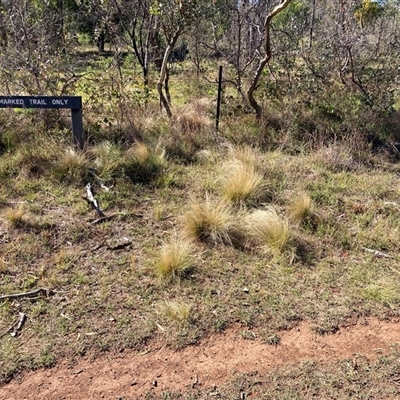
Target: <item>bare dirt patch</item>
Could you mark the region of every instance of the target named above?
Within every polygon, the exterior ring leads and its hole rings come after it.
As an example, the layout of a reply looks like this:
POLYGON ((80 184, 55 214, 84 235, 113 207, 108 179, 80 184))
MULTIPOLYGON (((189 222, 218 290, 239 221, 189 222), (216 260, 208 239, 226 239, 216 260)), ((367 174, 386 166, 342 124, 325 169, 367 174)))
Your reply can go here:
POLYGON ((374 319, 358 319, 340 327, 339 331, 334 334, 321 336, 316 334, 308 323, 302 322, 293 330, 281 332, 281 343, 277 346, 268 345, 258 340, 244 340, 240 328, 233 328, 220 335, 216 335, 202 341, 196 346, 191 346, 177 352, 165 347, 150 347, 141 354, 127 352, 117 355, 103 355, 94 359, 81 359, 72 366, 69 360, 62 361, 55 368, 30 372, 20 376, 0 389, 0 399, 14 400, 31 399, 113 399, 117 398, 132 399, 139 398, 150 391, 157 393, 167 390, 182 392, 189 390, 195 386, 204 388, 217 386, 231 379, 234 372, 245 372, 256 371, 265 373, 284 364, 309 360, 328 361, 346 358, 359 354, 371 359, 389 351, 392 346, 400 342, 400 323, 396 321, 385 322, 374 319))

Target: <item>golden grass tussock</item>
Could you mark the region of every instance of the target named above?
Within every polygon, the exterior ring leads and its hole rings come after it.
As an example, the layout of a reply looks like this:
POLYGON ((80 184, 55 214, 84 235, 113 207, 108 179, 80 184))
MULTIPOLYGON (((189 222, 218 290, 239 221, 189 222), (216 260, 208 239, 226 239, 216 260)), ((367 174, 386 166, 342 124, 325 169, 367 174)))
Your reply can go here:
POLYGON ((193 258, 191 254, 193 250, 192 244, 188 239, 176 238, 169 242, 164 244, 161 248, 157 259, 154 265, 154 270, 157 276, 162 280, 168 280, 185 276, 193 267, 193 258))
POLYGON ((298 224, 302 222, 306 218, 312 214, 313 210, 313 203, 311 198, 307 193, 303 193, 298 196, 294 198, 289 207, 289 217, 291 221, 298 224))
POLYGON ((0 273, 4 273, 7 272, 8 268, 8 265, 5 260, 0 258, 0 273))
POLYGON ((134 158, 140 163, 146 163, 148 160, 150 156, 150 152, 149 148, 145 143, 141 142, 136 142, 132 147, 129 152, 130 155, 134 158))
POLYGON ((180 115, 177 120, 179 127, 181 131, 186 132, 201 133, 208 125, 209 127, 210 122, 209 118, 205 115, 198 114, 195 110, 189 110, 180 115))
POLYGON ((255 167, 260 166, 262 161, 264 157, 260 150, 254 147, 246 145, 241 146, 228 146, 228 155, 231 160, 235 161, 239 161, 245 164, 255 167))
POLYGON ((108 141, 104 141, 94 147, 91 151, 95 158, 94 163, 97 172, 100 178, 109 178, 121 167, 123 163, 124 155, 122 149, 116 145, 108 141))
POLYGON ((279 254, 287 244, 290 237, 290 227, 287 219, 278 215, 278 214, 272 207, 264 210, 257 210, 248 215, 246 219, 246 224, 249 234, 264 247, 267 251, 272 253, 275 255, 279 254))
POLYGON ((266 191, 266 186, 263 180, 263 175, 257 171, 254 165, 240 161, 237 159, 229 162, 224 165, 224 176, 219 179, 220 189, 224 198, 229 201, 236 203, 245 202, 254 199, 261 198, 263 193, 266 191))
POLYGON ((234 240, 236 221, 231 205, 221 199, 213 200, 208 196, 203 201, 195 200, 191 202, 189 211, 187 211, 183 218, 183 231, 186 236, 193 239, 215 244, 218 243, 232 244, 234 240))
POLYGON ((86 156, 84 152, 80 152, 73 149, 67 149, 61 156, 53 162, 52 169, 52 173, 53 177, 60 181, 77 181, 81 180, 85 177, 90 166, 90 163, 86 156))
POLYGON ((153 148, 142 142, 136 142, 126 153, 124 164, 125 174, 135 183, 148 184, 158 179, 164 172, 166 165, 166 153, 164 148, 159 143, 153 148))
POLYGON ((179 324, 184 324, 190 321, 190 315, 192 307, 191 305, 185 302, 181 301, 165 301, 164 303, 160 304, 159 308, 162 315, 168 320, 172 322, 175 322, 179 324))
POLYGON ((3 212, 5 218, 10 228, 15 228, 22 227, 27 224, 27 214, 26 210, 22 204, 17 208, 6 208, 3 212))
POLYGON ((160 164, 166 162, 166 154, 165 150, 159 142, 152 148, 148 145, 142 142, 136 142, 127 152, 127 156, 132 158, 136 160, 140 164, 145 164, 156 161, 160 164))
POLYGON ((180 110, 179 115, 176 120, 177 124, 182 132, 187 132, 200 133, 204 131, 211 123, 210 119, 207 112, 210 105, 208 100, 204 98, 205 99, 200 99, 194 102, 180 110))

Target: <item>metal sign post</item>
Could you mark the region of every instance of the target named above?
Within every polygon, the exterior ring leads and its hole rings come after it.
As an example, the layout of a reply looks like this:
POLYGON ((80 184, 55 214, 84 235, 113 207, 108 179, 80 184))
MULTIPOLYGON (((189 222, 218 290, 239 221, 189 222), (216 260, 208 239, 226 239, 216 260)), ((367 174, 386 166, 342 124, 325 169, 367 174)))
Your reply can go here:
POLYGON ((82 114, 82 98, 79 96, 0 96, 0 108, 53 108, 57 109, 62 108, 67 108, 71 109, 72 127, 74 145, 81 149, 84 147, 82 114))
POLYGON ((220 112, 221 101, 222 87, 222 76, 223 68, 221 65, 219 68, 218 88, 217 108, 216 115, 216 130, 217 134, 219 130, 220 112))

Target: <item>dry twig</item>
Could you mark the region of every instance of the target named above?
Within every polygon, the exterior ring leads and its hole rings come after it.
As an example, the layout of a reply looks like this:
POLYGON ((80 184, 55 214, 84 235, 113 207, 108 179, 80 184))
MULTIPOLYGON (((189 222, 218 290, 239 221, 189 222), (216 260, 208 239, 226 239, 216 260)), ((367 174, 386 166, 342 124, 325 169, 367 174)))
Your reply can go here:
POLYGON ((105 215, 99 207, 98 203, 94 196, 92 192, 91 185, 89 182, 86 186, 87 196, 85 198, 93 207, 97 214, 100 218, 104 218, 105 216, 105 215))
POLYGON ((393 257, 385 253, 378 250, 377 250, 366 248, 363 249, 368 252, 373 253, 374 256, 377 257, 389 258, 393 258, 393 257))
POLYGON ((17 299, 36 296, 40 294, 44 294, 46 298, 55 293, 51 290, 46 288, 41 288, 28 292, 13 294, 0 296, 0 301, 11 299, 17 299))
POLYGON ((9 333, 10 333, 11 336, 16 337, 21 329, 27 318, 25 314, 21 312, 19 312, 19 319, 13 324, 4 332, 0 335, 0 339, 9 333))

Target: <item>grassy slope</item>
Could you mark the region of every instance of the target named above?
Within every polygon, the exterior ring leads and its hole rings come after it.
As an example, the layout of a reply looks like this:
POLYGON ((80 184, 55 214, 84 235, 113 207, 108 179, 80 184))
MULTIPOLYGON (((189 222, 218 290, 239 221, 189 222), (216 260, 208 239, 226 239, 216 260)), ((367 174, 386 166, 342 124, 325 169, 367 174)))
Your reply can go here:
MULTIPOLYGON (((128 179, 126 165, 118 163, 130 155, 126 148, 106 153, 107 168, 101 160, 101 150, 90 149, 81 160, 77 155, 68 158, 70 133, 55 128, 51 137, 37 134, 25 139, 24 115, 16 114, 15 127, 5 122, 8 134, 17 144, 11 144, 0 158, 0 266, 1 294, 19 293, 44 287, 55 291, 51 297, 0 302, 0 325, 5 331, 18 317, 18 311, 27 314, 27 321, 18 337, 7 335, 0 338, 0 362, 1 380, 7 379, 20 369, 50 366, 60 357, 72 357, 99 351, 117 351, 123 348, 139 349, 149 340, 157 338, 177 348, 193 343, 203 336, 223 330, 232 323, 242 324, 244 338, 255 332, 266 341, 303 320, 311 321, 318 333, 334 332, 340 322, 354 315, 372 315, 382 318, 397 316, 400 297, 397 281, 400 268, 395 267, 399 260, 398 223, 400 208, 398 200, 399 182, 395 165, 371 155, 361 165, 346 151, 338 147, 323 148, 317 153, 295 156, 258 150, 255 157, 262 170, 266 195, 233 206, 238 230, 243 234, 241 246, 195 241, 192 252, 193 266, 189 275, 176 279, 160 281, 154 270, 162 245, 182 232, 183 216, 189 209, 189 199, 204 201, 208 196, 217 202, 222 198, 221 178, 232 155, 225 144, 219 144, 207 133, 209 129, 202 120, 180 119, 176 133, 161 120, 141 132, 154 150, 155 137, 160 136, 169 150, 158 175, 141 184, 128 179), (243 214, 273 205, 281 216, 288 216, 293 199, 306 192, 314 202, 313 212, 299 225, 291 223, 291 240, 282 252, 273 256, 247 237, 243 214), (89 205, 82 197, 86 195, 85 183, 92 182, 101 207, 107 215, 117 215, 114 219, 97 224, 90 223, 95 217, 89 205), (170 301, 190 306, 189 315, 182 319, 164 309, 170 301), (93 171, 115 185, 110 192, 102 191, 93 171), (366 249, 380 250, 392 258, 377 257, 366 249), (193 162, 182 163, 182 154, 191 156, 193 162), (193 157, 199 149, 204 150, 201 157, 193 157)), ((298 366, 302 388, 309 379, 319 380, 326 371, 316 372, 311 365, 298 366), (310 367, 311 378, 303 372, 310 367)), ((329 366, 328 376, 339 377, 343 368, 341 363, 329 366)), ((228 130, 240 130, 241 139, 246 137, 246 124, 242 122, 228 130)), ((283 372, 282 379, 293 380, 293 375, 283 372)), ((255 136, 253 125, 249 130, 249 138, 255 136)), ((245 382, 250 378, 238 377, 245 382)))
MULTIPOLYGON (((240 322, 245 329, 260 331, 261 336, 294 326, 298 320, 310 319, 321 333, 335 330, 339 322, 354 314, 375 315, 383 318, 397 315, 399 292, 397 287, 398 229, 397 178, 390 164, 373 167, 360 166, 353 172, 332 172, 315 156, 292 157, 281 154, 274 161, 273 171, 279 170, 284 184, 274 196, 274 202, 283 215, 294 194, 306 191, 314 201, 314 215, 300 227, 292 226, 296 243, 277 258, 273 258, 255 245, 241 250, 222 244, 210 245, 198 242, 193 251, 195 269, 188 278, 170 282, 159 282, 152 269, 161 245, 181 230, 183 213, 188 209, 188 194, 201 199, 210 191, 219 196, 218 183, 213 177, 219 165, 199 163, 183 166, 170 161, 169 170, 175 172, 173 185, 158 187, 136 185, 123 178, 117 179, 111 192, 98 191, 97 197, 106 214, 118 214, 116 219, 92 225, 93 212, 82 197, 86 194, 84 186, 62 184, 47 176, 33 176, 16 168, 18 175, 2 187, 1 242, 2 246, 1 267, 2 294, 10 294, 45 287, 56 291, 55 297, 34 300, 5 301, 0 304, 2 326, 9 326, 20 311, 28 315, 28 321, 21 338, 3 337, 1 343, 3 370, 5 375, 22 366, 48 365, 59 356, 84 353, 94 348, 103 350, 130 347, 138 348, 151 337, 161 336, 171 344, 178 347, 194 342, 203 335, 222 330, 233 322, 240 322), (168 320, 160 314, 158 305, 165 300, 182 300, 192 305, 191 319, 183 324, 168 320), (20 224, 11 227, 9 206, 16 212, 21 206, 25 213, 20 224), (376 258, 364 248, 384 251, 394 258, 376 258), (128 247, 113 250, 125 237, 132 243, 128 247), (166 329, 161 332, 157 323, 166 329)), ((2 162, 8 164, 12 155, 4 156, 2 162)), ((264 203, 250 208, 264 208, 264 203)), ((226 157, 222 149, 219 159, 226 157)))

